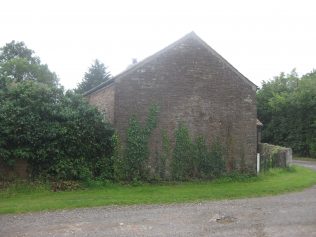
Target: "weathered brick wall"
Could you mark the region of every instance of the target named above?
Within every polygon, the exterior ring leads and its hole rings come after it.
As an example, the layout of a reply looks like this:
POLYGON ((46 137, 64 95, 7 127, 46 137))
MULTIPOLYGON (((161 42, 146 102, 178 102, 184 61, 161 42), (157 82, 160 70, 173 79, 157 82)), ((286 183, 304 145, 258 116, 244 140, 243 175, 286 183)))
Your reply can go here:
POLYGON ((114 124, 114 105, 115 91, 115 87, 114 83, 111 84, 98 90, 93 93, 88 95, 86 98, 88 99, 89 103, 96 106, 101 112, 105 113, 106 118, 108 119, 110 123, 114 124))
POLYGON ((256 109, 255 90, 254 86, 244 81, 224 62, 215 56, 196 39, 190 37, 180 43, 164 51, 145 64, 116 78, 115 83, 116 90, 115 97, 115 125, 124 141, 125 133, 130 116, 134 114, 144 121, 150 105, 155 103, 160 105, 159 124, 151 141, 151 150, 153 155, 161 146, 161 130, 166 130, 170 137, 173 137, 173 133, 180 121, 187 124, 193 136, 203 135, 209 143, 218 138, 228 147, 227 157, 228 161, 228 168, 239 167, 243 160, 249 170, 256 171, 256 109))

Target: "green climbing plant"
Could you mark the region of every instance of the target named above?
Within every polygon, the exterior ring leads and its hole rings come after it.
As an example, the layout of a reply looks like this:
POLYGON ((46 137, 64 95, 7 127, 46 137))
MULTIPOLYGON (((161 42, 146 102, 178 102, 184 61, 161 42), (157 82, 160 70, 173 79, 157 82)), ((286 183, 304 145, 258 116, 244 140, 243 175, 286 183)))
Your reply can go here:
POLYGON ((152 105, 149 110, 145 126, 141 126, 140 122, 134 115, 129 121, 129 126, 127 130, 127 136, 125 153, 123 158, 123 162, 122 166, 125 171, 124 173, 125 179, 129 181, 144 180, 148 177, 148 171, 146 165, 146 163, 149 157, 149 152, 148 143, 153 130, 157 127, 157 117, 159 109, 157 105, 152 105))
POLYGON ((194 153, 193 145, 192 141, 190 137, 188 128, 182 123, 180 123, 178 127, 175 131, 175 146, 173 152, 173 157, 171 167, 172 165, 172 178, 175 180, 189 180, 192 175, 192 164, 194 153))

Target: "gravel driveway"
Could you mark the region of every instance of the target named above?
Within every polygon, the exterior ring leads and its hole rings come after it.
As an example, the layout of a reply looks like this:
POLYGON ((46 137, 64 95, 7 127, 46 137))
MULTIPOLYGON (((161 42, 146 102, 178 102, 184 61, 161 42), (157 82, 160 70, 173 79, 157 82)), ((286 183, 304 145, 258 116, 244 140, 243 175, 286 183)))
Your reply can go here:
MULTIPOLYGON (((0 236, 73 236, 228 236, 237 237, 241 236, 262 237, 275 236, 316 237, 316 186, 301 192, 269 197, 222 201, 215 201, 191 204, 157 205, 143 205, 119 207, 114 206, 110 207, 79 209, 63 211, 34 213, 17 215, 0 215, 0 236)), ((316 163, 299 161, 301 165, 308 166, 316 170, 316 163)))

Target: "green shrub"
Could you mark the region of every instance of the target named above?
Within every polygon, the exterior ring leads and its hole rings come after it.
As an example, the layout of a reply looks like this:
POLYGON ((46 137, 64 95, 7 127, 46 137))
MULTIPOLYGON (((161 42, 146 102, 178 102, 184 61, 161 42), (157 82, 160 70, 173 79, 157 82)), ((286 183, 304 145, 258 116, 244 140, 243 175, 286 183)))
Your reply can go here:
POLYGON ((18 83, 12 83, 7 86, 5 91, 0 89, 0 158, 8 164, 12 164, 15 159, 23 159, 28 161, 32 168, 32 176, 52 179, 67 180, 85 179, 101 175, 109 178, 113 176, 111 168, 111 161, 105 157, 111 157, 112 149, 111 137, 114 131, 109 124, 104 121, 104 116, 86 102, 82 97, 71 92, 64 93, 62 89, 31 81, 23 81, 18 83))
POLYGON ((223 159, 223 148, 220 143, 216 140, 217 141, 213 142, 210 148, 208 147, 204 138, 202 137, 198 137, 195 141, 195 152, 194 163, 197 165, 194 165, 195 172, 195 176, 201 178, 213 178, 221 176, 224 173, 225 169, 225 163, 223 159))
POLYGON ((210 179, 218 177, 225 174, 224 149, 218 140, 214 141, 209 148, 203 136, 199 136, 193 141, 190 136, 188 128, 181 122, 174 133, 174 139, 175 143, 173 147, 166 131, 161 131, 162 137, 162 148, 152 151, 153 161, 151 164, 151 170, 148 169, 148 159, 150 155, 149 147, 148 143, 152 132, 157 125, 157 118, 158 108, 152 105, 144 127, 134 115, 130 120, 126 136, 127 137, 125 147, 122 147, 118 135, 114 135, 114 147, 113 164, 114 176, 116 181, 127 181, 136 184, 143 181, 159 181, 173 179, 171 180, 180 181, 196 179, 210 179))
POLYGON ((111 138, 114 130, 104 119, 104 115, 88 104, 81 96, 69 91, 65 92, 59 85, 57 75, 50 71, 47 65, 42 64, 39 57, 34 55, 34 51, 27 48, 23 42, 12 41, 0 49, 0 160, 9 165, 13 165, 16 159, 26 160, 32 168, 32 178, 40 177, 45 179, 60 180, 84 180, 96 177, 102 177, 106 179, 112 179, 113 173, 111 156, 112 150, 111 138))
POLYGON ((114 180, 114 163, 113 156, 107 155, 101 157, 97 160, 93 168, 93 176, 91 176, 105 181, 108 180, 114 180))
POLYGON ((211 164, 210 167, 210 172, 213 177, 218 177, 222 175, 225 171, 225 161, 223 160, 224 154, 224 149, 223 147, 218 140, 215 140, 212 144, 210 150, 210 160, 211 164))
POLYGON ((124 180, 126 177, 126 169, 125 164, 126 166, 126 161, 124 155, 122 144, 118 134, 116 133, 115 132, 112 138, 113 146, 113 157, 112 155, 113 165, 114 179, 115 181, 124 180))
POLYGON ((172 166, 172 176, 174 180, 186 180, 200 178, 204 179, 208 179, 218 177, 222 175, 225 171, 225 163, 223 159, 223 148, 220 143, 216 140, 209 148, 205 140, 202 136, 198 136, 193 143, 190 137, 188 129, 184 124, 180 124, 175 132, 175 146, 173 151, 172 166))
POLYGON ((144 175, 145 169, 145 163, 148 158, 149 154, 148 150, 146 137, 144 131, 139 122, 134 116, 129 122, 129 127, 127 131, 127 142, 126 146, 125 165, 127 180, 140 179, 144 175))
POLYGON ((60 180, 62 181, 52 182, 51 185, 51 190, 55 192, 60 191, 68 191, 77 190, 82 188, 82 184, 77 181, 67 180, 60 180))
MULTIPOLYGON (((316 158, 316 138, 315 138, 309 143, 310 155, 311 157, 316 158)), ((315 123, 316 125, 316 122, 315 123)))
POLYGON ((172 168, 172 176, 174 180, 188 180, 193 175, 193 171, 192 169, 193 165, 194 149, 189 133, 188 128, 181 123, 178 127, 175 132, 175 146, 173 151, 172 168))
POLYGON ((162 131, 162 146, 161 155, 159 155, 157 156, 159 160, 157 165, 158 167, 158 172, 159 178, 163 180, 167 178, 167 162, 171 160, 172 158, 172 149, 171 142, 166 132, 167 131, 162 131))
POLYGON ((134 115, 129 122, 129 126, 127 130, 127 136, 125 153, 123 157, 123 164, 122 164, 124 171, 125 179, 129 181, 146 180, 148 176, 147 163, 149 156, 149 151, 148 144, 152 131, 156 128, 157 124, 158 106, 152 105, 149 110, 149 113, 147 117, 146 123, 143 128, 140 123, 134 115))
POLYGON ((201 178, 207 178, 211 177, 212 162, 210 158, 210 154, 205 140, 202 136, 200 136, 195 139, 194 146, 194 167, 195 175, 201 178))

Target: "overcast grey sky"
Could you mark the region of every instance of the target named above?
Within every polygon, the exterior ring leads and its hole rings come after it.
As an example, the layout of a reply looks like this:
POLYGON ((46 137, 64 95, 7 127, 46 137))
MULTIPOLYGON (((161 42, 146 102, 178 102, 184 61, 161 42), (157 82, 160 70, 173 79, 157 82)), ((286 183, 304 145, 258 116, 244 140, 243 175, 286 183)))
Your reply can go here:
POLYGON ((95 0, 78 1, 54 0, 49 1, 41 0, 1 0, 0 17, 0 47, 12 40, 23 41, 59 76, 61 84, 69 89, 75 87, 82 79, 84 73, 97 57, 106 65, 114 76, 126 68, 131 62, 132 58, 143 59, 175 41, 189 32, 194 31, 207 43, 249 79, 259 86, 262 80, 267 80, 283 71, 288 72, 295 67, 300 75, 316 68, 316 1, 310 0, 300 0, 296 1, 286 0, 267 0, 263 1, 249 0, 228 1, 224 0, 213 1, 158 0, 159 1, 141 0, 124 1, 120 0, 107 1, 95 0))

